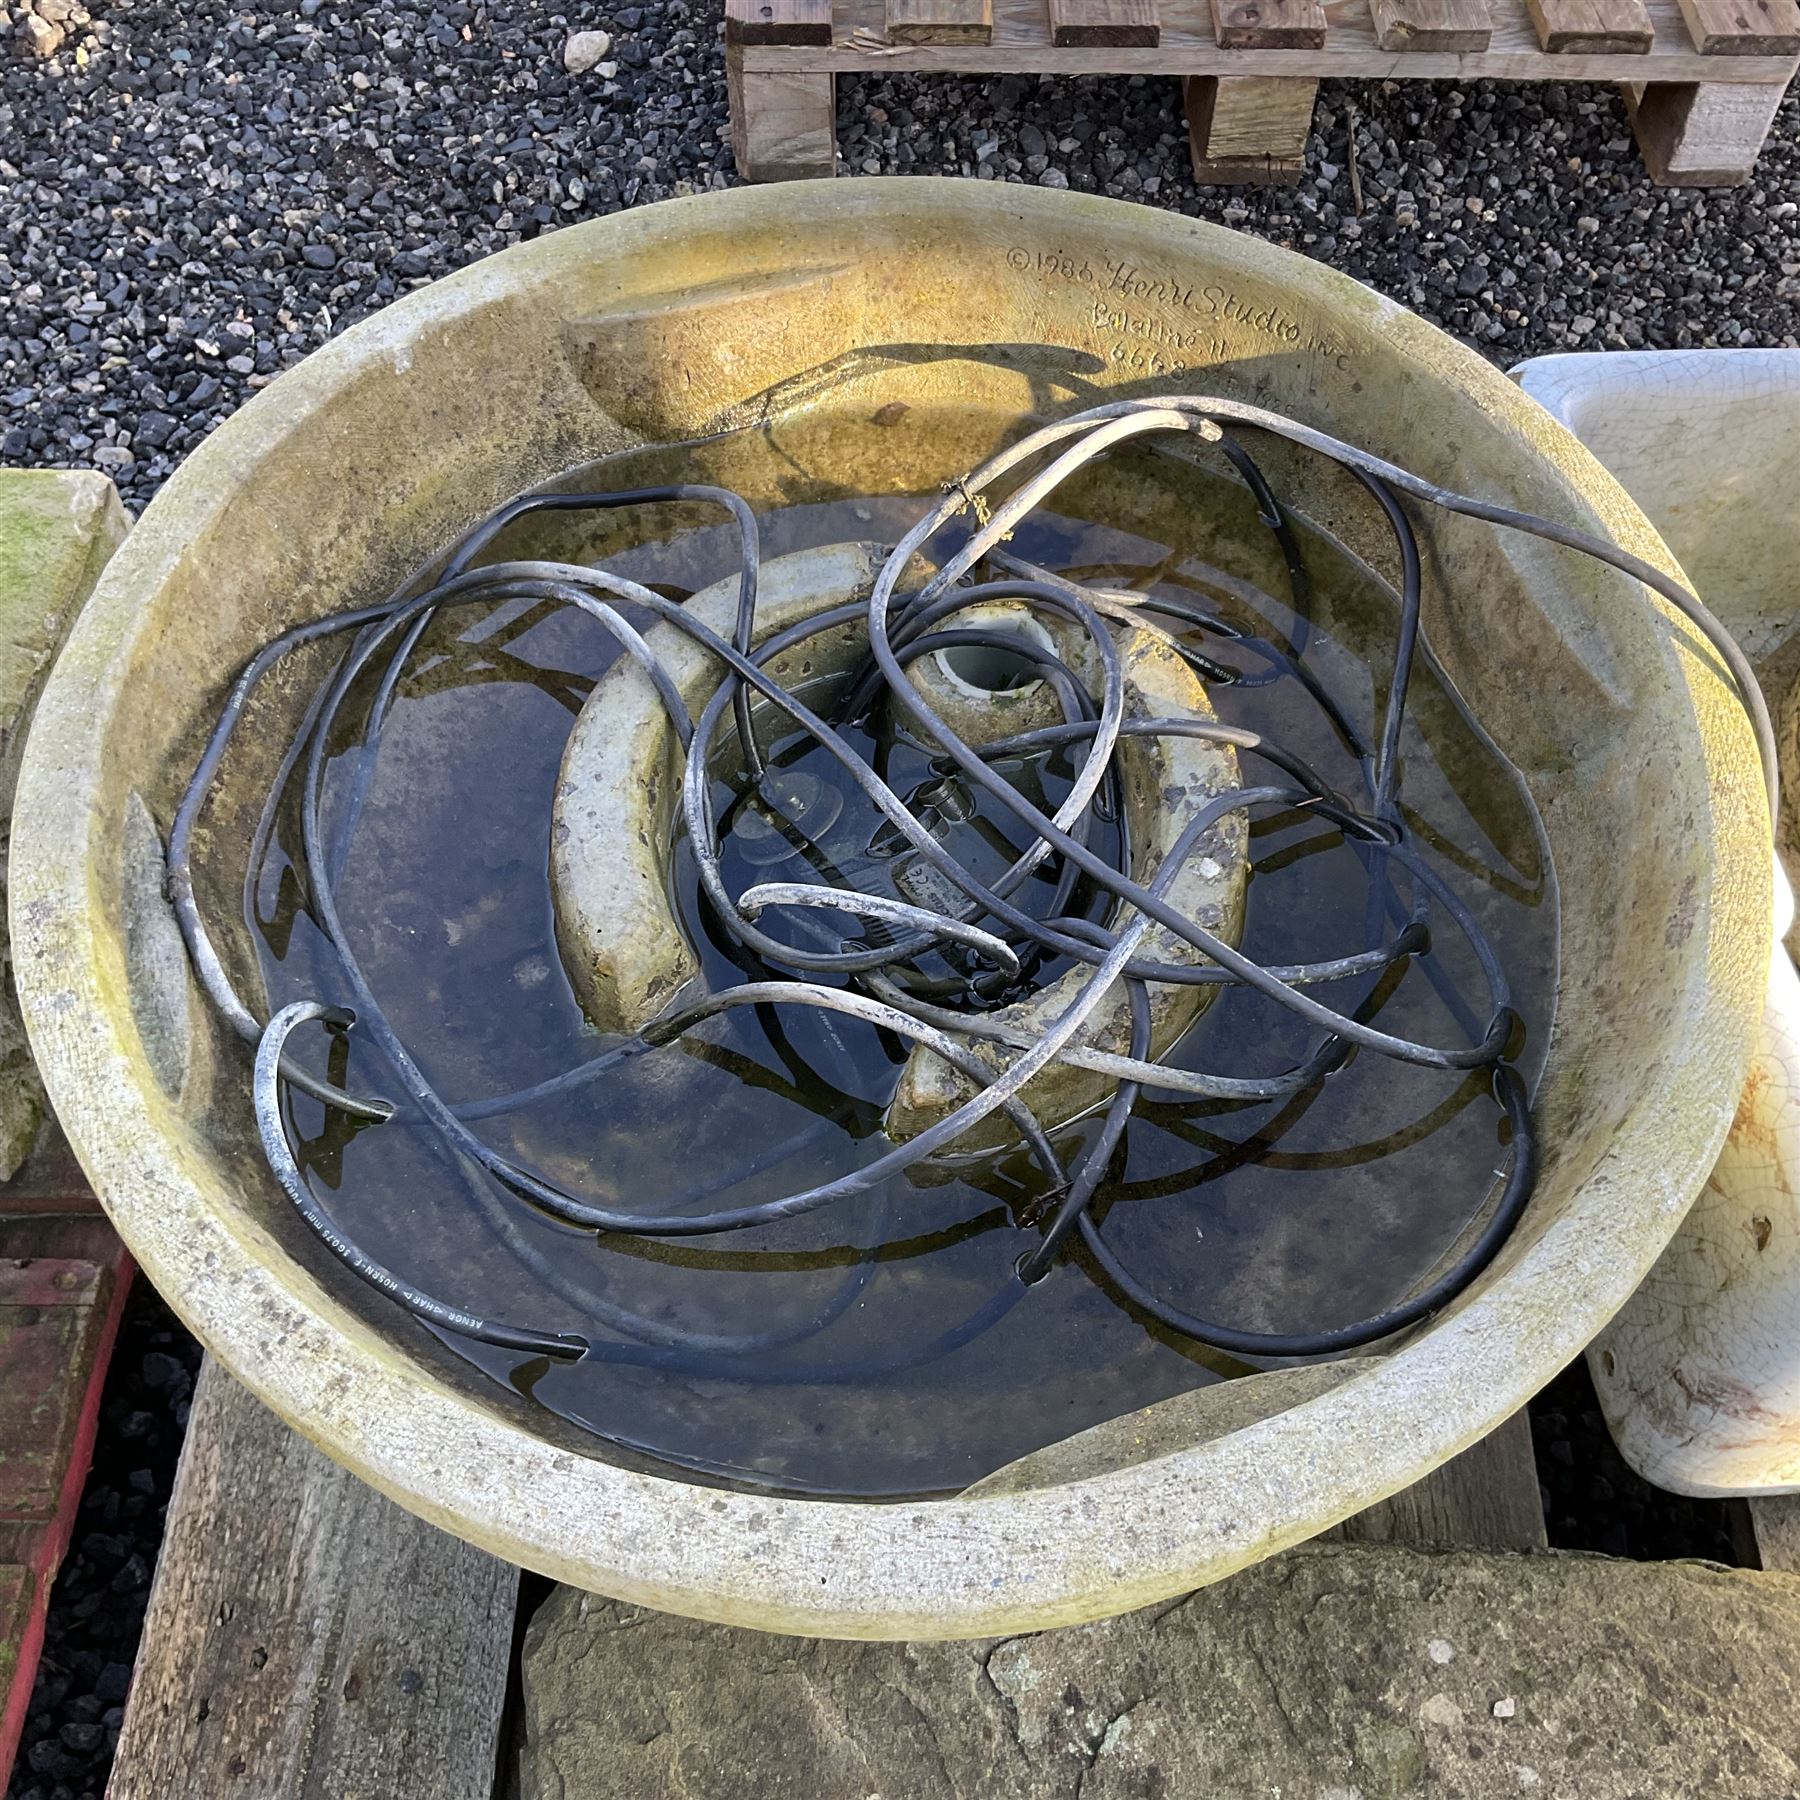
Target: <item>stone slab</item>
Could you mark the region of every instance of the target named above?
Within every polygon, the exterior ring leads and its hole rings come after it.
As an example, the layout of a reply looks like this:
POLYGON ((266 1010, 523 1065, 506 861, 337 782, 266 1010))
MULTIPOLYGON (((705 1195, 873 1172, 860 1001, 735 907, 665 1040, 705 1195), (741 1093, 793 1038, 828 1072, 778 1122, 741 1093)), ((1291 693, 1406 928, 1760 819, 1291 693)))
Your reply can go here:
MULTIPOLYGON (((5 847, 24 736, 53 660, 99 574, 131 522, 110 480, 87 470, 0 470, 0 888, 5 882, 5 847)), ((10 948, 4 916, 0 911, 0 1182, 10 1179, 31 1148, 44 1114, 43 1091, 31 1059, 13 991, 10 948)))
POLYGON ((1436 1552, 1387 1545, 1308 1547, 1170 1604, 1068 1631, 960 1644, 863 1644, 770 1636, 679 1620, 559 1588, 534 1617, 525 1641, 519 1800, 1157 1800, 1641 1800, 1645 1796, 1731 1795, 1732 1800, 1789 1800, 1800 1788, 1800 1578, 1686 1563, 1642 1564, 1583 1556, 1436 1552))
POLYGON ((111 480, 87 470, 0 470, 0 813, 10 813, 24 731, 50 666, 83 602, 131 523, 111 480))

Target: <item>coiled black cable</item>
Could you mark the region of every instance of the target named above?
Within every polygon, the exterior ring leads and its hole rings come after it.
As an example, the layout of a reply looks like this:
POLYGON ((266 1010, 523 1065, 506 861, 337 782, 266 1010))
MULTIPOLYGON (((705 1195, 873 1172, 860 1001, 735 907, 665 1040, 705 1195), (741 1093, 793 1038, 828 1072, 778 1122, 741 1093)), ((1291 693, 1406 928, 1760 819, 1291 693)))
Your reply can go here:
MULTIPOLYGON (((758 526, 740 497, 702 485, 523 497, 481 522, 452 550, 428 587, 302 625, 267 644, 239 676, 177 812, 169 843, 170 892, 198 977, 232 1029, 257 1043, 255 1110, 272 1169, 301 1216, 346 1265, 429 1324, 528 1355, 724 1368, 807 1331, 718 1339, 596 1305, 596 1319, 628 1341, 499 1325, 419 1292, 362 1253, 312 1196, 286 1141, 282 1083, 373 1124, 402 1109, 444 1148, 517 1199, 583 1231, 663 1240, 736 1231, 832 1206, 948 1149, 991 1112, 1005 1115, 1041 1166, 1048 1221, 1009 1289, 932 1343, 824 1371, 785 1362, 777 1379, 825 1379, 913 1366, 1000 1318, 1077 1239, 1116 1292, 1168 1328, 1237 1356, 1336 1355, 1419 1322, 1460 1293, 1492 1260, 1529 1200, 1538 1160, 1525 1084, 1507 1057, 1518 1030, 1505 973, 1473 914, 1410 842, 1399 804, 1401 727, 1420 638, 1421 560, 1406 501, 1425 502, 1576 549, 1639 579, 1677 606, 1716 646, 1768 746, 1741 657, 1701 606, 1651 566, 1573 528, 1456 495, 1324 435, 1242 403, 1178 396, 1103 406, 1028 435, 946 493, 895 546, 867 597, 755 643, 758 526), (451 1103, 437 1094, 388 1020, 353 951, 334 896, 395 694, 430 622, 450 608, 495 608, 523 599, 582 610, 648 673, 688 756, 680 816, 709 911, 756 977, 676 1010, 585 1064, 517 1093, 451 1103), (1249 1101, 1301 1094, 1358 1050, 1448 1072, 1488 1070, 1510 1135, 1511 1166, 1465 1251, 1422 1289, 1371 1317, 1329 1330, 1256 1333, 1193 1317, 1123 1267, 1092 1209, 1142 1091, 1249 1101), (517 1163, 481 1138, 479 1121, 595 1081, 724 1009, 788 1004, 839 1012, 929 1047, 969 1079, 975 1092, 943 1121, 855 1170, 776 1201, 689 1214, 602 1206, 517 1163), (1165 595, 1115 596, 1017 561, 1004 546, 1012 530, 1064 480, 1113 446, 1152 432, 1216 443, 1276 537, 1292 588, 1295 628, 1286 647, 1239 631, 1205 609, 1165 595), (191 863, 194 828, 252 691, 283 656, 340 633, 351 641, 307 711, 298 778, 308 909, 331 946, 352 1006, 300 1002, 261 1026, 233 989, 196 904, 191 863), (755 922, 762 905, 725 883, 710 774, 727 712, 749 783, 767 774, 753 707, 758 700, 824 749, 903 840, 964 896, 953 921, 904 905, 860 946, 841 941, 785 888, 777 901, 810 942, 789 944, 755 922), (1305 666, 1309 575, 1284 511, 1238 436, 1240 429, 1269 431, 1349 467, 1373 499, 1395 540, 1400 608, 1383 717, 1365 739, 1305 666), (1300 805, 1339 830, 1363 858, 1371 889, 1362 946, 1312 964, 1262 965, 1184 916, 1164 897, 1184 858, 1227 812, 1300 805), (729 640, 710 631, 674 600, 600 570, 536 560, 478 564, 508 526, 533 513, 672 503, 718 505, 734 520, 740 547, 739 599, 729 640), (1128 717, 1111 620, 1140 617, 1234 641, 1264 662, 1266 675, 1243 677, 1156 624, 1206 680, 1297 680, 1363 764, 1366 804, 1336 793, 1302 760, 1257 732, 1203 721, 1128 717), (1091 824, 1120 809, 1115 758, 1122 740, 1157 734, 1204 737, 1268 760, 1280 783, 1238 788, 1203 807, 1149 883, 1130 876, 1127 855, 1095 849, 1091 824), (1242 984, 1314 1027, 1318 1041, 1283 1074, 1257 1078, 1171 1069, 1152 1058, 1146 983, 1242 984), (901 711, 950 768, 1026 833, 1026 845, 1000 877, 985 882, 958 862, 839 729, 883 701, 901 711), (960 741, 904 673, 915 658, 944 648, 998 644, 1022 655, 1059 699, 1064 721, 975 749, 960 741), (1427 948, 1433 919, 1446 919, 1469 945, 1489 993, 1483 1017, 1431 972, 1470 1042, 1431 1046, 1395 1036, 1372 1023, 1394 971, 1427 948), (1020 1094, 1059 1055, 1110 1074, 1117 1083, 1097 1132, 1069 1170, 1020 1094), (856 619, 867 625, 870 661, 827 719, 769 675, 775 656, 856 619), (291 1032, 310 1020, 360 1028, 394 1076, 400 1099, 354 1096, 296 1066, 284 1051, 291 1032), (960 978, 979 1001, 1047 956, 1087 970, 1077 998, 1034 1043, 980 1007, 950 1007, 960 978), (1104 678, 1096 696, 1055 653, 957 618, 990 599, 1019 603, 1085 633, 1104 678), (706 647, 724 673, 697 720, 621 605, 640 609, 706 647), (913 552, 1003 477, 1047 454, 918 592, 899 592, 913 552), (996 761, 1065 747, 1080 759, 1069 796, 1051 817, 994 768, 996 761), (334 831, 323 820, 328 745, 366 670, 379 669, 334 831), (1129 1054, 1106 1053, 1083 1041, 1084 1028, 1115 983, 1123 983, 1131 1024, 1129 1054), (1039 917, 1011 897, 1046 862, 1056 870, 1051 906, 1039 917), (1139 953, 1152 925, 1203 955, 1190 964, 1139 953), (1306 992, 1339 979, 1364 983, 1357 1003, 1340 1011, 1306 992), (1115 909, 1107 924, 1065 911, 1083 882, 1115 909), (972 1036, 1003 1050, 999 1072, 964 1048, 972 1036), (945 977, 940 953, 961 945, 970 973, 945 977)), ((816 1315, 821 1330, 868 1278, 860 1262, 849 1286, 816 1315)))

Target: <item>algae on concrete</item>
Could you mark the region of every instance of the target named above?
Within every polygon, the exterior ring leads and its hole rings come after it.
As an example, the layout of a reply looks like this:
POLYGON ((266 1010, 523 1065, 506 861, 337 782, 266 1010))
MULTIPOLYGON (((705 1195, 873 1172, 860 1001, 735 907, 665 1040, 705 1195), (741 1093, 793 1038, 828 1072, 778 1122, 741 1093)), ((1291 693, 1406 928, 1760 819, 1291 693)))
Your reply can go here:
MULTIPOLYGON (((0 892, 4 891, 12 802, 26 729, 56 653, 105 564, 131 524, 110 479, 88 471, 0 469, 0 892)), ((44 1094, 25 1036, 14 991, 11 950, 4 914, 0 909, 0 1181, 10 1180, 34 1142, 45 1112, 44 1094)))

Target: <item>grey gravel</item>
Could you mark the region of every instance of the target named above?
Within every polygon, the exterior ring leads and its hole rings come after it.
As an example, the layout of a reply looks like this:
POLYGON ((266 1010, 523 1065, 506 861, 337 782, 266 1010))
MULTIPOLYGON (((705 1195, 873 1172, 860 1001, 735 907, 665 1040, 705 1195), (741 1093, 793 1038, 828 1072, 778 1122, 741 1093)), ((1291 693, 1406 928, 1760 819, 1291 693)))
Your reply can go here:
MULTIPOLYGON (((105 468, 140 505, 211 427, 301 354, 408 289, 537 232, 626 206, 730 184, 718 0, 670 0, 573 18, 542 4, 302 0, 0 0, 0 460, 105 468), (606 34, 609 55, 581 74, 564 66, 575 43, 606 34)), ((1334 264, 1418 310, 1502 363, 1554 349, 1796 343, 1800 265, 1800 107, 1785 105, 1754 182, 1734 191, 1657 191, 1644 177, 1616 94, 1589 86, 1324 85, 1301 185, 1279 190, 1200 188, 1191 179, 1177 82, 1149 77, 1057 79, 845 78, 838 83, 842 166, 846 171, 947 173, 1112 194, 1235 225, 1334 264), (1364 207, 1353 200, 1351 133, 1364 207)))
POLYGON ((527 236, 621 207, 728 183, 718 0, 682 0, 573 19, 544 5, 340 5, 337 0, 86 0, 0 0, 0 462, 102 467, 139 506, 216 423, 308 350, 405 291, 527 236), (51 58, 29 54, 27 23, 46 7, 68 7, 70 30, 51 58), (605 31, 610 59, 579 75, 563 67, 571 36, 605 31))

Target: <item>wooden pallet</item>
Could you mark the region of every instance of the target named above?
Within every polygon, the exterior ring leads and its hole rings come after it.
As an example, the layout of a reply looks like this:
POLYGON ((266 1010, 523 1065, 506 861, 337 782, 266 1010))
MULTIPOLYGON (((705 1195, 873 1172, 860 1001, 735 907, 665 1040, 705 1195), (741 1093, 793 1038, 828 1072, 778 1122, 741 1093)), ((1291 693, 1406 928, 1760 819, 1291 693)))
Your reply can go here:
POLYGON ((1795 0, 858 0, 726 0, 726 41, 734 149, 741 174, 752 181, 831 175, 836 160, 834 78, 841 73, 1178 75, 1184 79, 1195 179, 1210 183, 1291 183, 1298 179, 1320 78, 1610 82, 1623 88, 1642 155, 1654 181, 1673 186, 1730 186, 1747 181, 1800 55, 1800 4, 1795 0))
POLYGON ((70 1539, 92 1453, 104 1379, 133 1267, 53 1126, 45 1143, 0 1193, 0 1788, 4 1788, 23 1729, 43 1639, 50 1586, 70 1539))

